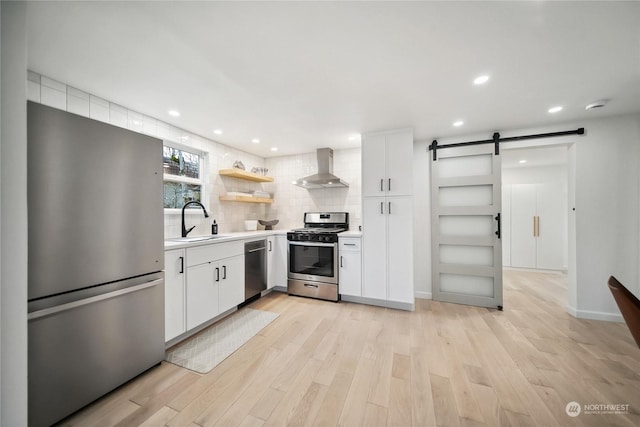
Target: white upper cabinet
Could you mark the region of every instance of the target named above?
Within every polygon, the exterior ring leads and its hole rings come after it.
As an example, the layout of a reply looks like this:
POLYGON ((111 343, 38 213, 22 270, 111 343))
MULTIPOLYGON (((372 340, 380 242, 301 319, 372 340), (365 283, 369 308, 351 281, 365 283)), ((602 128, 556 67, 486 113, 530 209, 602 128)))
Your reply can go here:
POLYGON ((372 136, 363 136, 362 141, 362 193, 363 197, 372 196, 385 196, 386 164, 386 135, 374 135, 372 136))
POLYGON ((386 149, 387 167, 387 177, 386 187, 388 196, 403 196, 413 194, 413 134, 412 130, 405 130, 399 132, 390 134, 386 136, 387 145, 386 149))
POLYGON ((412 195, 413 133, 411 129, 363 135, 362 144, 362 192, 364 197, 412 195))

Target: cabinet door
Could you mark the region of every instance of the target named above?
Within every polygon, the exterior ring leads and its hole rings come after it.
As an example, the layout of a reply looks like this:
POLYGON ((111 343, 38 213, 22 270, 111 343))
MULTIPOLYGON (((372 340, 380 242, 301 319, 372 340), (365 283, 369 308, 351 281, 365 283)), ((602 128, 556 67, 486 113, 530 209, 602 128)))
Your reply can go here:
POLYGON ((270 289, 277 285, 276 270, 277 269, 276 262, 277 255, 276 242, 276 236, 271 236, 267 238, 267 289, 270 289))
POLYGON ((285 235, 279 235, 275 237, 272 256, 273 256, 273 285, 286 288, 287 287, 288 273, 288 242, 285 235))
POLYGON ((187 309, 187 329, 191 329, 213 318, 219 313, 218 306, 218 300, 219 280, 216 282, 216 264, 212 263, 207 263, 187 268, 187 301, 186 305, 187 309))
POLYGON ((219 310, 221 313, 234 307, 244 302, 244 294, 245 290, 244 285, 244 256, 236 256, 219 261, 217 268, 220 269, 219 296, 219 310))
POLYGON ((370 197, 368 198, 363 198, 363 230, 362 243, 363 269, 362 292, 363 297, 378 299, 387 299, 387 235, 386 222, 387 216, 385 202, 386 198, 382 197, 370 197))
POLYGON ((362 296, 361 281, 361 252, 340 252, 339 271, 339 292, 341 295, 362 296))
POLYGON ((185 322, 185 261, 184 259, 185 253, 184 249, 165 251, 165 337, 165 343, 186 331, 185 322))
POLYGON ((387 251, 388 257, 387 261, 388 269, 388 300, 414 304, 413 263, 413 197, 395 197, 386 199, 388 236, 387 240, 388 244, 387 251))
POLYGON ((410 129, 396 133, 388 134, 386 138, 386 142, 387 176, 384 185, 387 196, 409 195, 413 194, 413 133, 410 129))
POLYGON ((536 268, 536 239, 534 235, 534 218, 536 215, 536 184, 513 184, 511 192, 511 267, 536 268))
POLYGON ((386 138, 384 134, 371 136, 363 135, 362 144, 362 196, 364 197, 385 195, 386 190, 386 160, 385 156, 386 146, 386 138))
POLYGON ((567 246, 566 228, 563 225, 563 216, 567 216, 565 208, 567 204, 562 183, 545 183, 543 184, 538 184, 536 188, 537 213, 538 219, 537 256, 537 268, 541 269, 560 270, 566 268, 567 263, 564 259, 564 250, 567 246))

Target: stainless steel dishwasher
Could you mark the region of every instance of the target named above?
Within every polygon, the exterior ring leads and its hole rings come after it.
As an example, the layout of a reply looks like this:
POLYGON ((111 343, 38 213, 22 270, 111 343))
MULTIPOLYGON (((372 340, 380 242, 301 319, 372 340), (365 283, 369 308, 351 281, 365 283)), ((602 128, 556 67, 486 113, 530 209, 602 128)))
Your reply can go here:
POLYGON ((255 241, 245 242, 245 301, 257 296, 263 291, 267 289, 267 273, 266 250, 266 240, 263 239, 255 241))

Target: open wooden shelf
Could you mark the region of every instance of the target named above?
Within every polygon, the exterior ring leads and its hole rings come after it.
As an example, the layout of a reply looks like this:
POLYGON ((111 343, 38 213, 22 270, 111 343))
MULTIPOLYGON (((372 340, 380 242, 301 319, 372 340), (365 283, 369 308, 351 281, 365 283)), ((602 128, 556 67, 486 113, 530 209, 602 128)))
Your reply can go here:
POLYGON ((230 201, 250 203, 266 203, 270 204, 273 203, 273 199, 269 198, 264 198, 245 196, 232 196, 223 195, 219 196, 219 201, 230 201))
POLYGON ((274 178, 269 176, 260 175, 252 172, 248 172, 240 169, 234 168, 229 169, 223 169, 219 170, 219 175, 232 177, 245 180, 256 182, 273 182, 274 178))

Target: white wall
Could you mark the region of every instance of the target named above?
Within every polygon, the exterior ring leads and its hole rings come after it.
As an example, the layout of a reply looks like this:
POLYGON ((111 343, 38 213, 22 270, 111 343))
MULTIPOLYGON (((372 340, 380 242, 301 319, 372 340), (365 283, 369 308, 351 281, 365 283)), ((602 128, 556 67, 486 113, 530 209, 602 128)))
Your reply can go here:
POLYGON ((361 148, 334 150, 334 166, 333 173, 348 183, 349 188, 333 188, 309 190, 293 185, 293 181, 317 172, 317 157, 315 152, 298 155, 268 158, 265 163, 270 175, 274 176, 274 183, 264 184, 267 191, 275 194, 275 199, 273 204, 267 207, 266 215, 268 219, 278 219, 279 223, 275 228, 286 229, 303 227, 304 212, 311 211, 345 211, 350 213, 350 230, 357 230, 362 223, 361 204, 361 148))
POLYGON ((618 313, 617 307, 606 285, 609 276, 614 275, 636 295, 640 296, 639 248, 640 232, 640 115, 597 120, 585 124, 587 135, 576 143, 576 198, 575 202, 577 289, 576 313, 580 317, 614 319, 612 313, 618 313))
POLYGON ((1 28, 1 121, 0 158, 0 215, 1 255, 0 272, 1 276, 0 293, 0 426, 23 426, 27 423, 27 216, 26 137, 26 89, 27 51, 25 2, 0 2, 1 28))
MULTIPOLYGON (((550 132, 586 127, 586 134, 582 136, 571 136, 510 143, 512 147, 525 147, 534 145, 575 144, 569 148, 569 177, 568 186, 569 212, 568 225, 569 305, 566 310, 578 317, 620 321, 621 317, 606 283, 609 276, 614 275, 636 295, 640 296, 640 141, 640 115, 636 114, 579 122, 501 132, 503 137, 550 132)), ((430 272, 416 271, 416 292, 431 292, 430 272)), ((430 210, 422 207, 416 213, 416 229, 426 230, 430 223, 430 210)), ((488 133, 451 138, 439 138, 439 143, 446 143, 490 138, 488 133)), ((430 196, 429 186, 416 183, 416 203, 426 203, 430 196)), ((416 156, 416 175, 427 173, 431 159, 416 156)), ((416 141, 416 154, 425 148, 431 141, 416 141)), ((415 239, 423 239, 418 233, 415 239)), ((508 310, 508 300, 504 307, 508 310)))
POLYGON ((429 299, 432 297, 431 280, 431 235, 430 210, 431 206, 430 197, 431 190, 430 177, 430 168, 431 162, 428 147, 431 141, 415 141, 414 146, 414 249, 414 290, 416 298, 425 298, 429 299))
MULTIPOLYGON (((225 194, 229 191, 250 191, 262 189, 262 185, 218 175, 218 169, 231 168, 236 160, 240 160, 249 171, 253 166, 264 167, 264 159, 255 155, 241 151, 170 125, 160 120, 142 114, 42 75, 29 71, 27 85, 29 100, 138 132, 146 134, 186 148, 206 152, 206 164, 209 174, 205 179, 210 189, 207 208, 211 218, 205 218, 201 211, 193 211, 186 216, 187 227, 197 226, 190 235, 203 235, 210 234, 213 218, 218 223, 219 233, 242 231, 245 219, 264 219, 265 205, 252 203, 220 202, 217 196, 225 194)), ((164 233, 166 238, 181 236, 181 213, 176 211, 171 213, 165 213, 165 222, 164 233)))

